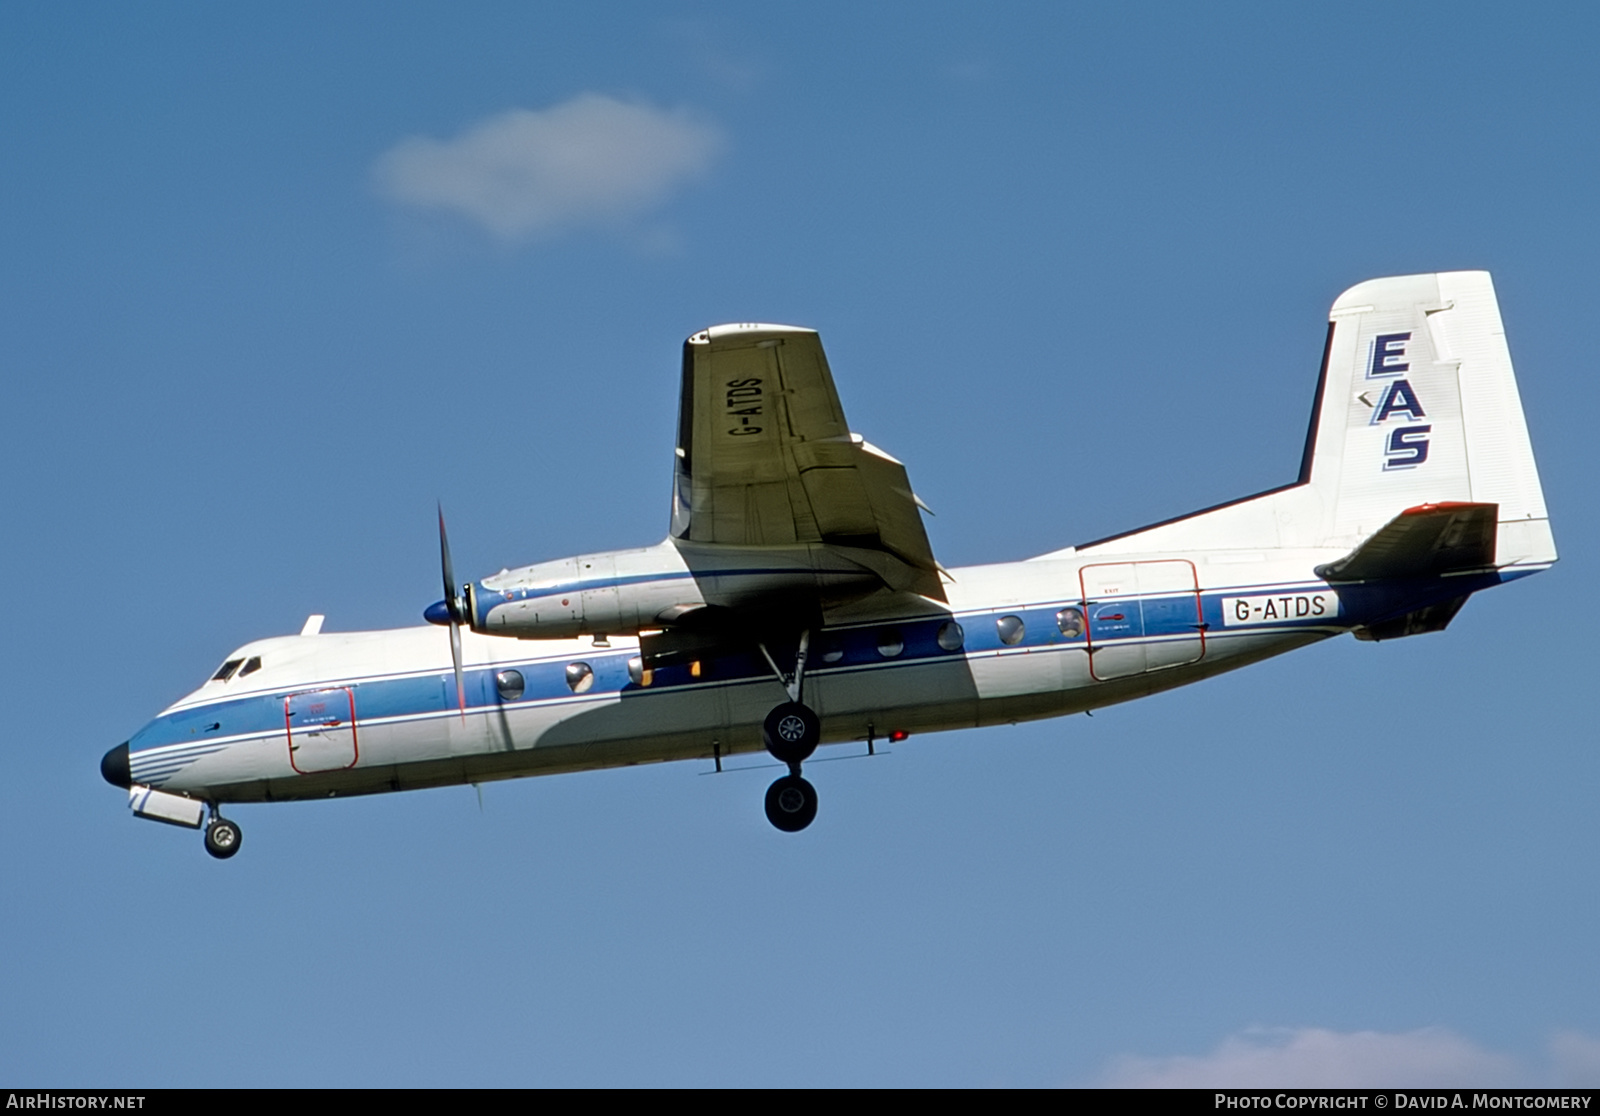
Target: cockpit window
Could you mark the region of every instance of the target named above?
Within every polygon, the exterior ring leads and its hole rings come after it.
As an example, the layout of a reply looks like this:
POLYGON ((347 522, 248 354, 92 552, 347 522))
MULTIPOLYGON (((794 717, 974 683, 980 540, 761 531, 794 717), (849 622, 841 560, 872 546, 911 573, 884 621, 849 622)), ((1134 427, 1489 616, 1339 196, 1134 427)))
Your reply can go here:
POLYGON ((218 681, 226 681, 232 677, 243 661, 242 659, 230 659, 222 664, 222 665, 213 676, 211 680, 218 681))
POLYGON ((262 661, 259 655, 248 659, 243 665, 239 671, 238 676, 242 678, 262 668, 262 661))

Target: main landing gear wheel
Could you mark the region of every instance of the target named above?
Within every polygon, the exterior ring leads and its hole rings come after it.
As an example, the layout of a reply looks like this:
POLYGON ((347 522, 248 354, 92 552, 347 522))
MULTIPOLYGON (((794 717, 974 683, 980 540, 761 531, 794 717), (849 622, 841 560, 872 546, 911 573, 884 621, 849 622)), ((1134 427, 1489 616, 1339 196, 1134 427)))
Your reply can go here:
POLYGON ((789 700, 771 710, 763 723, 763 744, 770 754, 789 768, 789 774, 778 779, 769 787, 765 797, 765 808, 768 819, 780 831, 797 832, 809 826, 816 816, 818 804, 816 790, 801 775, 802 762, 811 756, 820 742, 821 726, 819 716, 802 702, 804 673, 811 633, 808 629, 800 634, 792 678, 781 670, 763 642, 757 645, 777 679, 787 692, 789 700))
POLYGON ((778 705, 767 715, 763 727, 763 742, 767 750, 780 762, 796 767, 813 753, 820 739, 820 720, 814 711, 800 702, 791 701, 778 705))
POLYGON ((207 852, 214 857, 220 859, 230 858, 238 852, 242 839, 242 835, 239 825, 229 820, 214 816, 205 829, 204 844, 207 852))
POLYGON ((815 818, 818 806, 817 794, 813 786, 797 773, 781 777, 772 783, 765 796, 765 808, 767 816, 772 825, 784 832, 797 832, 807 827, 815 818))

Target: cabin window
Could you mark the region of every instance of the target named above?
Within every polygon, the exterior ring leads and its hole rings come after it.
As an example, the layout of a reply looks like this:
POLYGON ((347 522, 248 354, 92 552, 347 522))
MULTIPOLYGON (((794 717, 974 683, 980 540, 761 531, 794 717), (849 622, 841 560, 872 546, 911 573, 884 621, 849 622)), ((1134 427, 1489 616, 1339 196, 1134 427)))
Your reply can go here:
POLYGON ((824 663, 837 663, 844 657, 844 647, 836 640, 829 639, 823 646, 821 657, 824 663))
POLYGON ((1020 617, 1013 615, 1002 616, 997 621, 997 632, 1002 643, 1008 645, 1015 645, 1021 642, 1025 633, 1025 626, 1023 621, 1020 617))
POLYGON ((905 647, 902 632, 897 628, 886 628, 879 631, 877 647, 879 654, 887 659, 900 655, 905 647))
POLYGON ((238 677, 242 678, 255 672, 262 668, 262 661, 259 655, 248 659, 239 670, 238 677))
POLYGON ((641 658, 635 657, 629 660, 627 669, 631 682, 641 687, 647 687, 652 683, 653 672, 645 668, 641 658))
POLYGON ((1061 609, 1055 616, 1062 635, 1068 638, 1076 638, 1082 635, 1084 631, 1084 618, 1081 610, 1074 607, 1069 607, 1061 609))
POLYGON ((594 674, 589 664, 585 662, 575 662, 567 665, 565 669, 565 677, 567 684, 572 691, 580 694, 588 691, 594 683, 594 674))
POLYGON ((519 700, 525 692, 525 681, 521 672, 513 669, 506 669, 496 673, 495 682, 498 693, 502 700, 509 701, 519 700))
POLYGON ((212 677, 212 680, 219 681, 227 681, 232 677, 243 661, 243 659, 230 659, 223 663, 222 665, 212 677))
POLYGON ((961 625, 953 619, 941 625, 936 636, 937 645, 943 650, 953 652, 961 649, 964 642, 964 632, 961 625))

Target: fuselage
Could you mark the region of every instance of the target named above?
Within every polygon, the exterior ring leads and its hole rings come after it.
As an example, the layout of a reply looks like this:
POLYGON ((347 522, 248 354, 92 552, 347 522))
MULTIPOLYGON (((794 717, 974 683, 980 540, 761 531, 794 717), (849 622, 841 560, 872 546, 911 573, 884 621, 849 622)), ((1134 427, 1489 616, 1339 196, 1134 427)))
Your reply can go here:
MULTIPOLYGON (((248 644, 227 657, 236 666, 160 713, 127 743, 131 782, 216 803, 343 796, 643 763, 760 752, 762 719, 784 693, 770 665, 752 649, 645 670, 636 638, 518 639, 463 632, 463 692, 457 695, 447 631, 419 628, 277 637, 248 644)), ((1403 583, 1332 586, 1312 572, 1343 550, 1215 550, 1183 553, 1054 555, 1028 561, 956 569, 947 586, 949 604, 876 617, 870 610, 812 633, 805 674, 805 701, 820 715, 825 745, 1078 713, 1173 688, 1515 576, 1504 571, 1403 583)))

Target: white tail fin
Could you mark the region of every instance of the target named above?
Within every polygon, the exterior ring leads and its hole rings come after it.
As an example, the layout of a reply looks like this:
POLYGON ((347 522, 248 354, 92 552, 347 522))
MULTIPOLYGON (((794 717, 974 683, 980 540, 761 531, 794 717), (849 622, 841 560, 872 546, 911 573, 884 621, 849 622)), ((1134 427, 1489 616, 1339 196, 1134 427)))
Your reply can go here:
POLYGON ((1318 392, 1298 483, 1127 534, 1082 545, 1075 550, 1159 552, 1203 548, 1355 548, 1409 508, 1448 502, 1498 505, 1494 565, 1539 567, 1557 558, 1491 278, 1486 272, 1450 272, 1371 280, 1347 290, 1333 305, 1318 392))
POLYGON ((1373 280, 1349 289, 1334 304, 1325 372, 1304 481, 1317 490, 1324 504, 1323 536, 1317 545, 1355 546, 1409 506, 1456 501, 1499 505, 1496 565, 1549 563, 1557 557, 1493 287, 1487 272, 1456 272, 1373 280))

